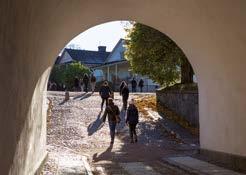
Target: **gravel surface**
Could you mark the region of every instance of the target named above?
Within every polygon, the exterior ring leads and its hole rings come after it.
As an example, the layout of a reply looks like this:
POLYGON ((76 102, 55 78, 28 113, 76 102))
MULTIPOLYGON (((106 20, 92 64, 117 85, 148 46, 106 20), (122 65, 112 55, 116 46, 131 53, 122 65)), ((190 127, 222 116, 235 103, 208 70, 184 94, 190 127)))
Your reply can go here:
MULTIPOLYGON (((120 165, 121 163, 136 162, 144 162, 150 164, 159 172, 173 172, 170 174, 187 174, 164 165, 161 161, 163 157, 177 155, 190 155, 194 153, 194 149, 190 143, 181 143, 171 137, 169 133, 162 126, 162 120, 153 120, 153 118, 144 116, 140 113, 140 122, 137 127, 137 131, 139 138, 139 142, 134 144, 129 144, 128 128, 124 125, 125 111, 121 111, 121 117, 123 122, 117 126, 117 137, 113 146, 110 146, 109 128, 107 122, 103 126, 101 119, 103 112, 100 111, 100 106, 101 100, 97 93, 93 94, 73 93, 69 101, 63 102, 64 94, 59 92, 54 92, 47 94, 52 103, 51 115, 48 119, 47 126, 47 150, 49 154, 48 160, 44 167, 42 174, 48 175, 55 174, 87 174, 84 165, 86 157, 90 164, 94 174, 128 174, 120 165)), ((115 93, 115 102, 121 110, 121 97, 115 93)), ((129 98, 143 96, 143 95, 132 94, 129 98)), ((147 95, 155 95, 153 94, 144 94, 147 95)))

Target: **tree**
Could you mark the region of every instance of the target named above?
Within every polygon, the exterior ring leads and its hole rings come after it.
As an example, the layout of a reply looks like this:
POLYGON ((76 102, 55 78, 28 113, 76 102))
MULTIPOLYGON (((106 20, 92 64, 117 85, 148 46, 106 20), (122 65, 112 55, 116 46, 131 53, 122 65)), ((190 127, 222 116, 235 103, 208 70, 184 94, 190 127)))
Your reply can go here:
POLYGON ((134 23, 132 28, 126 29, 128 33, 126 43, 127 48, 125 54, 126 57, 129 61, 133 72, 148 76, 155 81, 164 86, 168 86, 182 80, 181 83, 188 83, 192 82, 193 72, 188 60, 180 48, 167 36, 159 31, 152 28, 148 26, 138 23, 134 23))
POLYGON ((52 81, 56 83, 58 85, 62 84, 66 86, 66 88, 70 89, 70 90, 72 89, 74 85, 74 81, 75 77, 82 78, 85 73, 89 74, 90 72, 89 68, 86 67, 79 62, 72 62, 74 63, 63 65, 55 65, 52 70, 50 77, 50 81, 52 81))
POLYGON ((182 57, 181 62, 181 84, 189 83, 193 83, 193 77, 194 73, 193 69, 191 65, 186 57, 182 57))

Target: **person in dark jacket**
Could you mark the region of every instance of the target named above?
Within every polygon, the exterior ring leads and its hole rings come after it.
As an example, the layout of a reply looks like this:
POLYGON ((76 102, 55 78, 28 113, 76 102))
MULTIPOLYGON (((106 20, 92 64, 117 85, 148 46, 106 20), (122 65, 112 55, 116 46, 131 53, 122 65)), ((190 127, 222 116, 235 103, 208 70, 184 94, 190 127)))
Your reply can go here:
POLYGON ((139 117, 138 110, 134 103, 134 99, 133 98, 130 102, 129 106, 127 110, 126 124, 129 126, 130 137, 131 139, 131 143, 137 142, 138 141, 137 138, 136 129, 136 125, 137 125, 139 121, 139 117))
POLYGON ((102 99, 101 108, 101 110, 103 110, 103 106, 105 101, 106 101, 106 107, 108 104, 108 99, 110 96, 112 92, 109 86, 108 87, 108 83, 106 80, 101 87, 99 91, 99 93, 102 99))
POLYGON ((123 104, 123 109, 126 110, 127 108, 127 103, 129 96, 129 90, 127 84, 125 83, 124 87, 123 87, 121 92, 123 104))
POLYGON ((122 91, 123 87, 127 84, 126 83, 125 81, 122 81, 120 85, 120 90, 119 91, 120 95, 122 95, 122 91))
POLYGON ((52 82, 50 86, 51 86, 51 90, 53 91, 57 91, 57 86, 55 82, 52 82))
POLYGON ((75 91, 79 91, 80 87, 80 81, 78 77, 75 77, 74 82, 74 89, 75 91))
POLYGON ((138 85, 140 89, 140 91, 141 93, 144 85, 144 82, 142 78, 141 78, 138 85))
POLYGON ((136 81, 134 77, 131 82, 132 88, 132 92, 136 92, 137 81, 136 81))
POLYGON ((87 73, 85 73, 83 77, 83 81, 82 79, 84 87, 84 90, 87 94, 88 90, 89 77, 87 73))
POLYGON ((108 106, 106 108, 102 117, 103 122, 105 123, 106 119, 107 115, 108 116, 108 120, 110 132, 111 140, 110 144, 113 144, 114 143, 115 133, 116 124, 120 122, 118 119, 118 117, 120 113, 118 106, 114 104, 113 100, 114 99, 110 98, 108 100, 108 106))

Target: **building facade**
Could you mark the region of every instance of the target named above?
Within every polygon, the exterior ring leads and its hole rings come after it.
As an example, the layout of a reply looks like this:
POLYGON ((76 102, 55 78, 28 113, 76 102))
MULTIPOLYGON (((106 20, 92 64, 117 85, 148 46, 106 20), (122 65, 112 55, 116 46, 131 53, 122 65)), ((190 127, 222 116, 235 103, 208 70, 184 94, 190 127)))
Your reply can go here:
MULTIPOLYGON (((131 80, 134 78, 138 83, 140 79, 143 79, 144 83, 143 91, 146 92, 152 92, 156 90, 159 86, 158 84, 154 82, 146 76, 135 74, 131 71, 129 62, 128 62, 124 56, 124 53, 126 49, 124 45, 125 45, 125 41, 124 39, 120 39, 112 51, 106 59, 104 63, 98 66, 92 67, 93 70, 97 71, 101 70, 103 73, 104 79, 109 81, 111 82, 115 85, 115 89, 118 89, 119 86, 122 81, 125 81, 131 89, 131 80)), ((138 87, 136 91, 139 91, 138 87)))
MULTIPOLYGON (((60 64, 69 64, 75 61, 78 61, 85 66, 91 69, 91 70, 96 77, 97 81, 101 81, 106 80, 112 82, 114 85, 114 89, 117 90, 121 82, 124 81, 128 84, 129 88, 131 88, 131 80, 134 78, 138 83, 141 78, 144 82, 143 92, 152 92, 156 90, 159 86, 146 76, 144 76, 132 73, 129 62, 125 59, 124 54, 126 49, 124 45, 125 45, 125 39, 120 39, 111 52, 106 52, 106 46, 98 46, 98 51, 81 50, 75 49, 71 49, 65 48, 61 55, 56 60, 55 64, 59 65, 60 64)), ((139 90, 137 87, 137 91, 139 90)))

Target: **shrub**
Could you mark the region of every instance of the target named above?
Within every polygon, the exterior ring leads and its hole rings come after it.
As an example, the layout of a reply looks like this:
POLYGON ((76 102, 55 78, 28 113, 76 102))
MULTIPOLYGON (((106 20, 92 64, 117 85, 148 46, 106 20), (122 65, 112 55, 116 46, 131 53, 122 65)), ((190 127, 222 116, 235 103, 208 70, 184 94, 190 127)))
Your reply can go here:
POLYGON ((79 62, 74 62, 70 64, 60 65, 55 65, 52 70, 50 76, 49 81, 54 82, 56 83, 58 87, 62 87, 64 85, 68 90, 72 90, 74 83, 75 77, 77 77, 80 79, 82 79, 85 73, 89 74, 90 72, 89 68, 86 67, 79 62))

